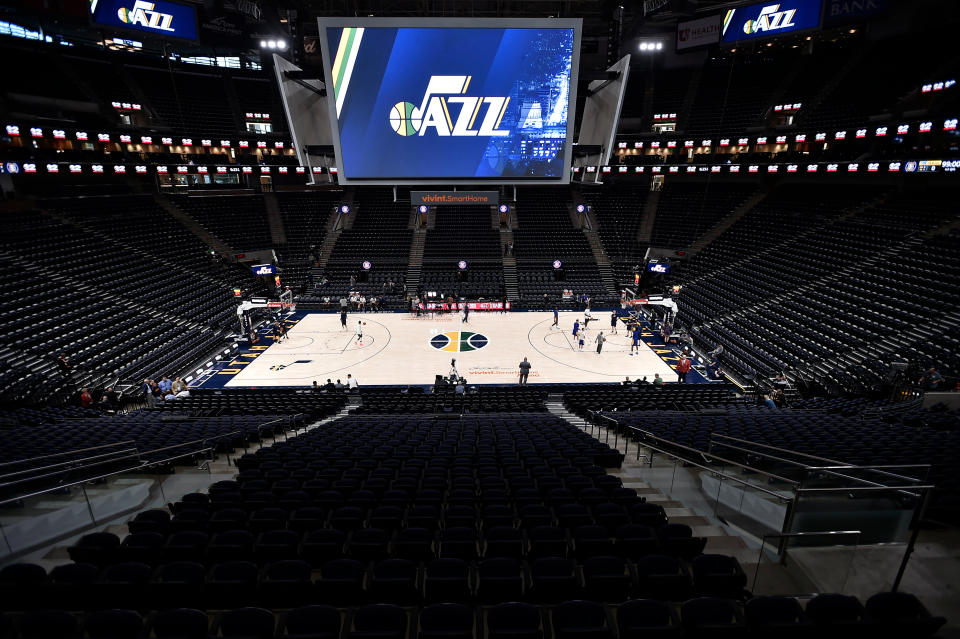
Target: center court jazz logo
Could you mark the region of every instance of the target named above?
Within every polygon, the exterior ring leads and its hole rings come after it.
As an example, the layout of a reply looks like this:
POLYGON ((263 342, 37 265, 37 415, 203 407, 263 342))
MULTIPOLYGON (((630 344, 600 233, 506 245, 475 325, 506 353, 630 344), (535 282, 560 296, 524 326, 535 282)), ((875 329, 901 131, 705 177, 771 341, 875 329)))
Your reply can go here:
POLYGON ((419 106, 407 101, 398 102, 391 109, 389 119, 392 129, 400 136, 424 136, 431 128, 438 137, 496 137, 509 135, 510 131, 499 128, 510 100, 509 96, 492 97, 466 96, 472 76, 441 76, 435 75, 430 78, 419 106))
POLYGON ((148 2, 141 0, 136 0, 132 9, 122 8, 118 9, 118 17, 124 24, 137 25, 146 28, 161 30, 171 32, 176 31, 171 25, 173 19, 173 15, 164 13, 158 11, 154 11, 155 3, 148 2))
POLYGON ((464 352, 478 350, 486 346, 489 342, 487 337, 481 334, 467 331, 450 331, 435 335, 430 340, 430 345, 437 350, 456 352, 464 352))

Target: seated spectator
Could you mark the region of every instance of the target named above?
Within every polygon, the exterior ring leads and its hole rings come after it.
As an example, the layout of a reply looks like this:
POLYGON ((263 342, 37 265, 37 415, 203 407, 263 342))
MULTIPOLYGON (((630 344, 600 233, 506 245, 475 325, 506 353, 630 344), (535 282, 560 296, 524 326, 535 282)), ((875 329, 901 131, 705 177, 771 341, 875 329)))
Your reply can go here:
POLYGON ((172 389, 174 394, 178 394, 183 391, 187 390, 187 384, 183 381, 181 377, 176 377, 172 385, 172 389))
POLYGON ((80 403, 83 408, 89 408, 93 405, 94 401, 92 396, 88 388, 82 388, 80 396, 80 403))
POLYGON ((636 385, 639 386, 647 386, 651 383, 647 380, 647 376, 643 376, 643 378, 636 381, 636 385))
POLYGON ((656 373, 652 383, 653 386, 659 388, 663 386, 663 380, 660 376, 659 373, 656 373))
POLYGON ((340 379, 339 378, 336 382, 335 386, 335 390, 343 390, 345 387, 343 383, 342 383, 340 379))
POLYGON ((933 391, 938 389, 943 380, 942 376, 932 365, 919 381, 920 385, 927 390, 933 391))
POLYGON ((61 353, 57 361, 57 365, 59 370, 61 374, 65 376, 71 374, 72 366, 67 358, 65 353, 61 353))
POLYGON ((336 390, 336 387, 333 382, 329 379, 328 379, 323 387, 324 391, 331 392, 336 390))

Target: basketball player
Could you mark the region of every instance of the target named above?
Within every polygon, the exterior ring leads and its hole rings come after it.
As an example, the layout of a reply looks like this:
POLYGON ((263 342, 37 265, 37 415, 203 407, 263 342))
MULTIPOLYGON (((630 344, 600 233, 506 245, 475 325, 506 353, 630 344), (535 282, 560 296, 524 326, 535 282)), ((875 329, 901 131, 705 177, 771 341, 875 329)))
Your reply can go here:
POLYGON ((342 330, 347 330, 347 312, 345 308, 341 309, 340 320, 342 326, 342 330))
POLYGON ((617 315, 615 310, 611 314, 611 326, 612 334, 617 334, 617 326, 618 320, 617 315))
POLYGON ((579 319, 575 319, 573 326, 573 328, 572 333, 575 338, 579 336, 580 330, 580 326, 579 319))
POLYGON ((597 347, 596 353, 600 355, 604 343, 606 339, 601 331, 596 339, 597 347))
POLYGON ((630 355, 631 357, 634 353, 635 348, 639 356, 639 345, 641 334, 641 329, 639 324, 633 326, 632 340, 632 344, 630 350, 630 355))
POLYGON ((553 327, 555 327, 559 328, 558 321, 558 309, 556 305, 553 310, 553 323, 551 326, 551 331, 553 327))
POLYGON ((363 335, 363 322, 358 320, 357 329, 356 333, 358 338, 358 340, 362 345, 363 335))

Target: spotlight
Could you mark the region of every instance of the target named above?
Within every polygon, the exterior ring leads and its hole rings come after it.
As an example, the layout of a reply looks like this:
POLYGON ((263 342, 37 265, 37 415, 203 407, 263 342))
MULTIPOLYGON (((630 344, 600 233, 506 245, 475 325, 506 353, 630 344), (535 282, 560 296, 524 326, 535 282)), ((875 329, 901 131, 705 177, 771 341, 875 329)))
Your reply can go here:
POLYGON ((576 207, 576 211, 579 213, 585 213, 587 209, 586 205, 582 204, 578 204, 576 207))
POLYGON ((428 207, 425 205, 422 205, 418 206, 418 211, 420 214, 424 214, 428 213, 428 207))
POLYGON ((267 44, 269 49, 274 49, 278 46, 275 40, 269 40, 267 44))
POLYGON ((554 269, 558 269, 562 268, 562 261, 560 260, 554 260, 553 263, 553 267, 554 269))
POLYGON ((363 270, 367 271, 371 270, 372 266, 371 262, 367 260, 362 261, 362 266, 363 270))
POLYGON ((260 47, 263 48, 267 48, 267 44, 266 40, 261 40, 260 43, 260 47))
POLYGON ((508 211, 508 205, 504 204, 500 204, 499 207, 499 212, 502 213, 507 213, 508 211))
POLYGON ((281 50, 285 49, 286 48, 286 44, 285 40, 278 40, 276 44, 277 48, 281 50))
POLYGON ((642 51, 646 51, 648 47, 647 43, 645 42, 641 42, 639 46, 639 49, 642 51))
POLYGON ((466 270, 468 267, 468 262, 465 260, 459 260, 458 262, 458 266, 459 270, 466 270))
POLYGON ((349 205, 343 204, 340 208, 340 212, 343 214, 349 214, 351 209, 349 205))
POLYGON ((663 46, 663 44, 662 42, 658 42, 656 45, 656 50, 662 50, 663 46))

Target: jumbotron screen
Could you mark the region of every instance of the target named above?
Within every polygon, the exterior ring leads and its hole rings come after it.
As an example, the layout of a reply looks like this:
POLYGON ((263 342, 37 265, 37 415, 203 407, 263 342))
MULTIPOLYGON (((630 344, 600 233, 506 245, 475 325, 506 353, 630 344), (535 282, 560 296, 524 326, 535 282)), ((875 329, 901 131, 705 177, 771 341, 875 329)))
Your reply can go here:
POLYGON ((323 19, 319 20, 331 121, 336 123, 335 145, 340 182, 440 184, 482 181, 568 183, 581 20, 418 20, 372 19, 323 19))

